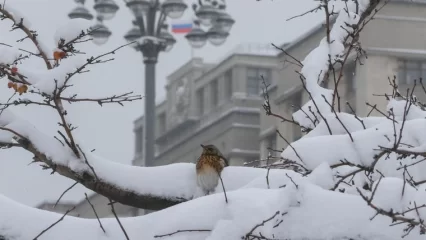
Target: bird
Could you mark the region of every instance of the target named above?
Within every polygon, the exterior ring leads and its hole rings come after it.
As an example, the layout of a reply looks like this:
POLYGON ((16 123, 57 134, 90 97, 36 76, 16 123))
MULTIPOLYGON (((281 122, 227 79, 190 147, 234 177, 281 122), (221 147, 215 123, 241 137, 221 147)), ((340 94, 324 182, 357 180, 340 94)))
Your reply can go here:
POLYGON ((210 193, 214 191, 218 184, 222 170, 229 165, 228 161, 218 149, 215 145, 206 145, 200 144, 203 150, 196 164, 197 184, 203 191, 205 195, 209 195, 210 193))

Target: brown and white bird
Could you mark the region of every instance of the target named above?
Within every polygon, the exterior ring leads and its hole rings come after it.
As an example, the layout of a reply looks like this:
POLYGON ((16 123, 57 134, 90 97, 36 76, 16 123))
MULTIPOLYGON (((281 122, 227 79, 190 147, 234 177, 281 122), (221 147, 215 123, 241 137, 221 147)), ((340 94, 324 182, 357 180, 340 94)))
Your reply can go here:
POLYGON ((230 166, 227 160, 218 149, 215 145, 201 145, 203 151, 196 164, 197 182, 198 186, 202 189, 206 196, 207 195, 214 191, 218 184, 221 172, 226 166, 230 166))

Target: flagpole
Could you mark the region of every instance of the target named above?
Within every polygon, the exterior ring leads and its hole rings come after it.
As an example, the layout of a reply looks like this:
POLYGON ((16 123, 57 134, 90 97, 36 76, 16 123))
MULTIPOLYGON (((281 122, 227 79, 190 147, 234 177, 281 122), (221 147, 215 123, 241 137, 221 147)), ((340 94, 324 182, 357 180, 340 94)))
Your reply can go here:
MULTIPOLYGON (((191 32, 193 28, 193 23, 187 23, 190 21, 184 21, 180 23, 172 23, 172 32, 176 34, 180 34, 187 33, 191 32)), ((195 56, 194 47, 190 46, 190 55, 191 61, 195 56)))
POLYGON ((191 46, 190 45, 191 53, 190 51, 191 55, 190 58, 191 56, 191 60, 194 59, 195 55, 194 57, 195 53, 194 51, 195 51, 193 47, 191 46))

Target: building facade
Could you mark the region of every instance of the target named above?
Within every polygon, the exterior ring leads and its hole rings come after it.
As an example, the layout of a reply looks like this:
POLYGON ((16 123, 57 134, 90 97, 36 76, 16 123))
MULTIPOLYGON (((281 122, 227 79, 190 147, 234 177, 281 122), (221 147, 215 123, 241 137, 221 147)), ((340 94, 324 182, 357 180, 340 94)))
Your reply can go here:
POLYGON ((156 166, 179 162, 196 162, 201 152, 200 144, 213 144, 217 146, 232 165, 241 165, 245 162, 256 160, 260 158, 259 145, 259 136, 261 108, 263 99, 260 94, 262 90, 262 82, 258 80, 262 75, 266 82, 274 82, 277 78, 281 65, 276 60, 276 50, 271 54, 271 47, 268 47, 269 55, 251 51, 248 45, 241 45, 236 50, 217 65, 203 63, 202 59, 196 58, 185 64, 170 75, 166 86, 167 94, 166 100, 156 107, 157 118, 156 141, 156 156, 153 161, 142 159, 143 118, 137 119, 135 123, 135 133, 136 143, 134 165, 147 166, 156 166))
MULTIPOLYGON (((385 97, 377 95, 393 92, 388 80, 395 76, 401 92, 405 95, 406 89, 412 87, 415 79, 426 78, 426 1, 393 0, 377 13, 373 20, 369 22, 361 33, 360 40, 362 47, 366 52, 368 58, 362 57, 360 61, 355 62, 356 55, 350 55, 344 68, 342 80, 338 87, 340 98, 341 111, 352 112, 346 103, 347 101, 358 116, 366 116, 372 108, 367 106, 366 102, 376 105, 381 111, 386 112, 387 101, 385 97)), ((308 93, 304 91, 299 76, 295 71, 300 71, 300 67, 286 62, 290 58, 283 53, 279 53, 277 60, 285 63, 279 73, 279 79, 276 85, 272 85, 269 89, 270 102, 272 111, 285 117, 291 119, 292 113, 309 100, 308 93)), ((281 149, 287 146, 287 142, 276 133, 277 129, 287 141, 293 142, 302 136, 301 130, 296 126, 288 123, 284 123, 279 119, 261 114, 260 146, 261 158, 266 158, 270 152, 266 148, 281 149)), ((326 30, 322 23, 283 48, 286 52, 299 60, 303 60, 308 53, 314 49, 325 36, 326 30)), ((421 86, 417 85, 414 92, 419 100, 426 101, 426 95, 421 86)), ((329 80, 328 87, 334 89, 334 80, 329 80)), ((381 116, 373 110, 372 115, 381 116)))
MULTIPOLYGON (((281 150, 287 146, 286 141, 277 135, 277 130, 290 142, 297 140, 302 136, 300 128, 265 114, 263 106, 262 82, 260 76, 269 84, 268 91, 272 111, 290 119, 293 112, 309 100, 308 94, 304 91, 298 75, 295 71, 301 68, 288 62, 288 57, 283 53, 267 48, 260 51, 258 46, 242 45, 216 64, 204 63, 202 59, 194 58, 169 75, 166 87, 167 93, 166 100, 159 104, 156 109, 157 120, 156 129, 156 157, 152 160, 143 160, 143 116, 134 122, 135 142, 135 157, 132 164, 139 166, 156 166, 180 162, 196 162, 201 150, 200 144, 215 144, 230 161, 230 165, 239 165, 259 159, 266 159, 268 155, 275 154, 267 148, 281 150)), ((351 55, 344 69, 342 81, 339 85, 341 109, 348 112, 354 111, 360 116, 366 116, 370 110, 366 102, 377 104, 378 108, 385 111, 387 102, 385 98, 374 96, 376 94, 391 93, 391 87, 387 79, 395 75, 401 90, 412 87, 414 79, 426 78, 426 1, 415 1, 395 0, 388 3, 363 30, 360 41, 369 58, 361 58, 362 65, 354 61, 355 55, 351 55), (345 102, 350 104, 350 109, 345 102)), ((326 33, 323 24, 319 25, 291 43, 283 45, 285 52, 302 61, 307 54, 317 46, 326 33)), ((112 214, 106 198, 95 194, 89 198, 100 216, 111 217, 112 214)), ((89 218, 95 217, 88 202, 84 199, 77 206, 76 215, 89 218)), ((120 216, 131 216, 143 214, 143 211, 119 205, 120 216)), ((66 206, 51 209, 52 204, 43 204, 42 208, 54 211, 65 212, 66 206)), ((415 92, 420 100, 426 100, 426 96, 421 87, 417 87, 415 92)), ((333 81, 329 81, 326 86, 333 88, 333 81)))

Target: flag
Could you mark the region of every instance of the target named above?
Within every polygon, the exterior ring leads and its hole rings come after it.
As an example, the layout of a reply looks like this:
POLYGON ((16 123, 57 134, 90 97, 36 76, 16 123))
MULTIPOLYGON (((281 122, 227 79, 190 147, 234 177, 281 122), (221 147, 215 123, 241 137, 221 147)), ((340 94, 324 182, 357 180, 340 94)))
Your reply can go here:
POLYGON ((192 29, 192 23, 175 23, 177 24, 172 24, 172 32, 175 33, 189 33, 192 29))

